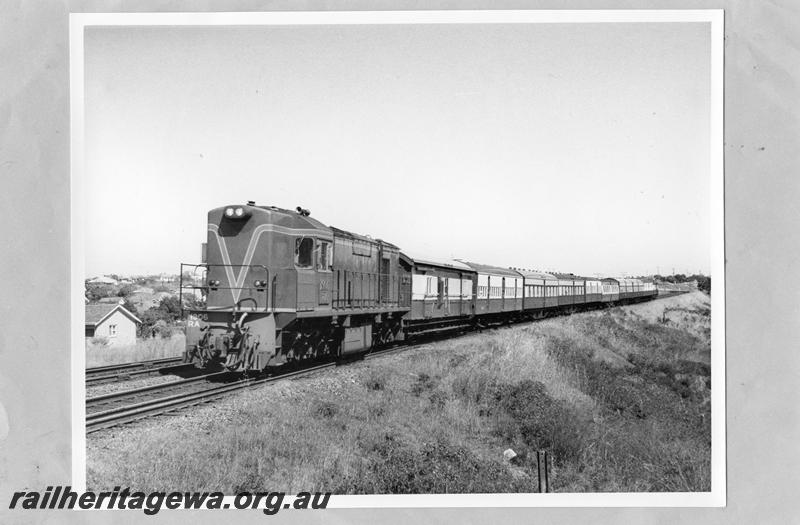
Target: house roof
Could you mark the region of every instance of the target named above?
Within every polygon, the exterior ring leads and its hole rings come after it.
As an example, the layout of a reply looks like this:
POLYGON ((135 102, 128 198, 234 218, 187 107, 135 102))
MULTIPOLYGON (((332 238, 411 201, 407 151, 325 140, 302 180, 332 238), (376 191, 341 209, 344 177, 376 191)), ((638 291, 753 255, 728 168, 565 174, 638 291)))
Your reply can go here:
POLYGON ((89 304, 85 305, 86 320, 85 323, 88 326, 96 326, 111 315, 114 311, 119 310, 133 321, 137 323, 142 323, 139 319, 129 311, 119 304, 97 303, 99 304, 89 304))

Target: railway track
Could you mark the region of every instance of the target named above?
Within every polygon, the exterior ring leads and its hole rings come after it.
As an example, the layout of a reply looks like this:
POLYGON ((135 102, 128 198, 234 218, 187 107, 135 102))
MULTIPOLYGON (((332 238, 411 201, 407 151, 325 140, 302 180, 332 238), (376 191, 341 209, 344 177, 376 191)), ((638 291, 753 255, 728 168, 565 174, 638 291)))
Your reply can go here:
POLYGON ((193 365, 183 363, 181 357, 174 357, 144 361, 90 368, 86 368, 85 377, 87 386, 127 380, 132 378, 165 373, 183 368, 187 368, 193 365))
MULTIPOLYGON (((113 393, 86 399, 86 431, 89 433, 150 417, 176 411, 215 400, 235 392, 277 381, 306 375, 342 364, 345 361, 331 361, 307 368, 280 373, 274 376, 241 377, 241 374, 229 372, 216 372, 198 377, 113 393)), ((392 347, 365 355, 363 359, 371 359, 422 346, 422 344, 392 347)))

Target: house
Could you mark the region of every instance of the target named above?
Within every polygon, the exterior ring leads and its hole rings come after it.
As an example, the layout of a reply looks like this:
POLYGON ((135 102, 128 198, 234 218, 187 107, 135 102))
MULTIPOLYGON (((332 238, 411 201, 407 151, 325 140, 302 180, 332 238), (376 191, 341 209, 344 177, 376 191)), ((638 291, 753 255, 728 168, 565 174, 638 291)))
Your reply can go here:
POLYGON ((86 318, 85 323, 85 336, 87 340, 97 337, 101 337, 107 340, 109 346, 122 346, 136 344, 137 325, 142 323, 136 316, 122 306, 122 302, 110 303, 89 304, 85 305, 86 318))

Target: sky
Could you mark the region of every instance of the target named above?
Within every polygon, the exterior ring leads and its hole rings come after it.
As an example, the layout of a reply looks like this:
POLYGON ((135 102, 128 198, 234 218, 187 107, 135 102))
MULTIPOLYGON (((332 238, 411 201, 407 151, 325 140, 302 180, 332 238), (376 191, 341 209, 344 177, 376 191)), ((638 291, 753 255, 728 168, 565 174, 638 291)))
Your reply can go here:
POLYGON ((639 275, 710 271, 710 25, 698 23, 607 23, 599 24, 531 24, 190 27, 89 27, 85 35, 85 247, 87 275, 177 273, 181 262, 199 263, 208 209, 248 201, 292 209, 300 205, 325 224, 390 241, 411 254, 588 275, 639 275))

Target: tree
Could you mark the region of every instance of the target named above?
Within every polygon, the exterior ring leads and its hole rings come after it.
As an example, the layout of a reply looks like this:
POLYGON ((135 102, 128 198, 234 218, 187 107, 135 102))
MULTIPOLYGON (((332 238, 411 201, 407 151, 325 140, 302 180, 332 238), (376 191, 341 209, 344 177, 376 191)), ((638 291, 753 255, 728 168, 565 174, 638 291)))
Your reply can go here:
POLYGON ((106 285, 96 285, 86 284, 86 297, 92 302, 98 301, 103 298, 113 296, 113 289, 106 285))
POLYGON ((172 327, 181 317, 181 308, 178 296, 167 296, 162 298, 158 306, 152 307, 147 310, 138 316, 142 322, 139 328, 139 337, 150 337, 156 335, 161 335, 167 338, 172 332, 172 327))
POLYGON ((125 284, 121 286, 117 292, 117 296, 125 298, 129 296, 133 293, 134 289, 135 288, 131 285, 129 284, 125 284))
POLYGON ((171 323, 181 318, 182 314, 182 310, 179 297, 177 296, 167 296, 162 298, 157 308, 157 309, 161 314, 161 319, 171 323))
POLYGON ((191 294, 186 294, 183 296, 184 304, 184 308, 190 310, 203 309, 206 307, 206 303, 205 299, 198 299, 195 295, 191 294))

